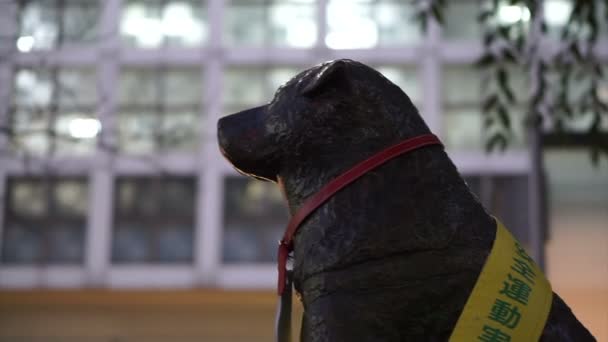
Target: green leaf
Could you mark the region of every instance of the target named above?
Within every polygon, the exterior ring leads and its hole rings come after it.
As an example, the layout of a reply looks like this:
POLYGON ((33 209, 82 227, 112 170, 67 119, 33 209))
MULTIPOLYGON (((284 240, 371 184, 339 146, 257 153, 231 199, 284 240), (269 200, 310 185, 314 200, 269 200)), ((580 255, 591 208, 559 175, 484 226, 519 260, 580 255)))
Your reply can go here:
POLYGON ((491 136, 489 138, 486 142, 485 149, 486 147, 486 152, 490 152, 494 150, 495 148, 499 148, 502 152, 506 149, 507 145, 507 141, 506 136, 499 132, 495 133, 491 136))
POLYGON ((497 79, 498 77, 499 86, 502 92, 510 103, 514 103, 516 99, 515 98, 513 91, 510 89, 508 79, 508 75, 507 71, 503 68, 500 68, 498 71, 497 79))
POLYGON ((593 67, 593 71, 599 78, 603 78, 604 76, 604 74, 603 69, 599 63, 594 63, 593 67))
POLYGON ((492 44, 494 41, 496 36, 495 33, 491 32, 489 32, 484 34, 483 41, 484 46, 488 46, 492 44))
POLYGON ((514 53, 509 49, 507 49, 503 50, 504 59, 506 60, 513 63, 517 63, 517 59, 514 53))
POLYGON ((442 8, 437 4, 435 4, 431 9, 434 16, 438 23, 443 24, 444 22, 443 14, 442 12, 442 8))
POLYGON ((570 51, 578 62, 583 62, 583 58, 581 54, 580 50, 577 43, 575 42, 573 42, 570 46, 570 51))
POLYGON ((498 103, 498 98, 497 94, 494 94, 485 99, 482 105, 482 110, 485 114, 494 108, 495 108, 498 103))
POLYGON ((503 25, 499 27, 497 31, 506 41, 510 41, 510 32, 511 26, 503 25))
POLYGON ((491 10, 484 9, 482 10, 481 10, 477 17, 477 21, 480 22, 484 22, 488 20, 493 14, 491 10))
POLYGON ((502 126, 506 128, 507 130, 511 130, 511 120, 509 114, 504 106, 498 106, 497 111, 498 117, 502 126))
POLYGON ((540 27, 541 31, 543 34, 547 34, 548 28, 545 20, 542 20, 541 23, 540 27))
POLYGON ((479 60, 475 62, 475 65, 478 67, 485 67, 494 63, 496 59, 495 56, 490 53, 485 53, 479 60))
POLYGON ((497 78, 500 85, 508 84, 508 75, 505 69, 504 68, 500 68, 497 72, 497 78))
POLYGON ((490 116, 486 116, 484 120, 484 127, 487 128, 491 127, 495 123, 494 118, 490 116))
POLYGON ((568 104, 567 101, 562 101, 560 105, 560 108, 563 114, 569 119, 573 118, 573 113, 571 108, 568 104))
POLYGON ((427 32, 428 24, 428 19, 427 14, 426 12, 420 11, 421 12, 416 13, 415 18, 416 16, 416 21, 418 21, 420 25, 420 28, 423 33, 425 33, 427 32))

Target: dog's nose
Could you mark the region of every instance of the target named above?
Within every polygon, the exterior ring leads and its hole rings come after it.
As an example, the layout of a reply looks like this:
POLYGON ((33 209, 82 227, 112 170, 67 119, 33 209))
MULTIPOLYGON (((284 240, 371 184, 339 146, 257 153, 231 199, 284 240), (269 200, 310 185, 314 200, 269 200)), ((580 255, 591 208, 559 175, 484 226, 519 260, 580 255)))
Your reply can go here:
POLYGON ((221 149, 223 150, 225 146, 227 146, 230 139, 228 135, 227 134, 227 128, 226 117, 219 119, 217 125, 217 131, 218 143, 221 149))
POLYGON ((273 142, 272 136, 266 128, 265 119, 266 108, 263 106, 244 111, 224 117, 218 120, 217 129, 217 137, 220 150, 226 159, 232 163, 235 168, 243 173, 259 178, 271 180, 275 180, 277 172, 275 162, 277 157, 276 152, 276 146, 273 142))
POLYGON ((254 145, 261 142, 264 138, 263 125, 259 124, 263 121, 259 118, 259 114, 253 109, 226 116, 218 120, 218 128, 217 132, 218 140, 222 152, 230 154, 234 153, 243 154, 249 154, 255 152, 251 150, 254 145))

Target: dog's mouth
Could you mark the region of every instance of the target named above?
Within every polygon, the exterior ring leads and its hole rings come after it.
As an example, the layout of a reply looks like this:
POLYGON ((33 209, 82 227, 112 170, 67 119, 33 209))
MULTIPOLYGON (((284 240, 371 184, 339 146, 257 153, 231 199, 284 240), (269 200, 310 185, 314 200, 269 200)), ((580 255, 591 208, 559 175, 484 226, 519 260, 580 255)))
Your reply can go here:
POLYGON ((278 149, 272 140, 272 136, 268 131, 265 124, 266 112, 266 106, 262 106, 242 111, 222 118, 218 122, 217 130, 219 147, 222 154, 236 169, 239 173, 262 180, 277 181, 277 171, 278 149))

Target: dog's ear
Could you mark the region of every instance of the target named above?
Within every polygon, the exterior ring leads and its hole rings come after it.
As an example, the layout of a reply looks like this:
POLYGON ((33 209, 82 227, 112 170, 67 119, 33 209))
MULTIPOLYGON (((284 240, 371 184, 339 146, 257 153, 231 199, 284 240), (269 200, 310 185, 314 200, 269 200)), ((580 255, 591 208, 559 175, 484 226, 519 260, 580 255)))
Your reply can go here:
POLYGON ((351 84, 348 73, 348 62, 344 60, 337 60, 327 63, 322 66, 320 71, 309 80, 307 84, 302 88, 301 93, 304 96, 309 97, 313 97, 330 88, 335 88, 345 90, 350 90, 351 84))

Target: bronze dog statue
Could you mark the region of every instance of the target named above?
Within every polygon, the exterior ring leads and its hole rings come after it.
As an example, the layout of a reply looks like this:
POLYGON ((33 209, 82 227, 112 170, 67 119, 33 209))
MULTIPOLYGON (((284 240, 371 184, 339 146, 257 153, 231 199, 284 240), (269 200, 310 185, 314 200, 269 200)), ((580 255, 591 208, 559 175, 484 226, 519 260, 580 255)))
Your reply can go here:
MULTIPOLYGON (((294 240, 294 282, 305 309, 301 335, 303 341, 447 341, 489 254, 495 237, 495 222, 468 188, 448 156, 440 146, 430 146, 398 157, 368 173, 335 195, 303 222, 294 240)), ((218 123, 218 138, 222 154, 245 175, 278 183, 286 197, 291 214, 295 213, 304 201, 341 173, 384 148, 405 139, 430 132, 414 105, 403 91, 372 68, 352 60, 335 60, 300 73, 278 90, 269 104, 222 118, 218 123)), ((541 341, 594 341, 592 336, 557 294, 553 294, 551 308, 541 337, 541 341)))

